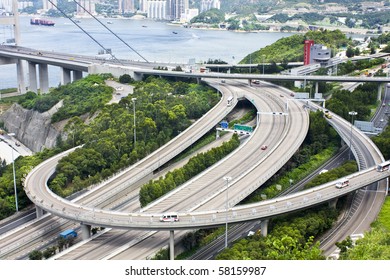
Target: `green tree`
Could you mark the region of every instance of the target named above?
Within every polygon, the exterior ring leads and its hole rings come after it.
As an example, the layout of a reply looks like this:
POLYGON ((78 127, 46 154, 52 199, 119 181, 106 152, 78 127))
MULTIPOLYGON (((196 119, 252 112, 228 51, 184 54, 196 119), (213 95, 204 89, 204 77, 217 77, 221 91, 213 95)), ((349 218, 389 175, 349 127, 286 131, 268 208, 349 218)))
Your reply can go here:
POLYGON ((38 250, 35 250, 30 253, 29 254, 29 260, 42 260, 43 256, 42 252, 38 250))

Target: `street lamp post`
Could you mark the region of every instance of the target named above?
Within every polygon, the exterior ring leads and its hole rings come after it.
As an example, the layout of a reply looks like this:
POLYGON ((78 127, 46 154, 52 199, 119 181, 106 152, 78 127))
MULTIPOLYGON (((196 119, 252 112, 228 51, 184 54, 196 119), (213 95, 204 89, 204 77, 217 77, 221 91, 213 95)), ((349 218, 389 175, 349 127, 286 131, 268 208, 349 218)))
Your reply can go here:
MULTIPOLYGON (((11 149, 11 153, 13 169, 13 182, 14 186, 15 204, 16 212, 18 212, 18 200, 17 195, 16 180, 16 176, 14 160, 14 154, 13 152, 14 148, 9 143, 2 139, 0 139, 1 140, 8 144, 8 145, 11 149)), ((10 136, 14 136, 16 134, 12 133, 7 134, 10 136)))
POLYGON ((264 66, 265 60, 265 55, 262 55, 263 61, 263 69, 262 70, 264 76, 264 68, 265 64, 264 66))
POLYGON ((130 99, 133 101, 133 107, 134 123, 134 149, 136 145, 136 117, 135 106, 135 102, 137 99, 138 98, 134 98, 130 99))
POLYGON ((228 194, 229 182, 232 178, 228 176, 223 177, 223 178, 226 182, 227 186, 226 187, 226 220, 225 237, 225 248, 227 248, 228 244, 228 194))
POLYGON ((351 160, 352 144, 353 128, 354 123, 353 125, 354 116, 357 115, 357 112, 353 111, 350 111, 349 114, 350 115, 352 116, 351 125, 351 129, 350 142, 350 146, 349 159, 351 160))
POLYGON ((251 66, 252 62, 251 53, 250 54, 250 64, 249 69, 250 71, 249 72, 251 73, 251 66))
POLYGON ((17 196, 16 179, 15 169, 14 158, 13 148, 9 143, 9 145, 11 148, 12 159, 13 169, 13 180, 14 186, 15 202, 16 212, 18 212, 18 200, 17 196))

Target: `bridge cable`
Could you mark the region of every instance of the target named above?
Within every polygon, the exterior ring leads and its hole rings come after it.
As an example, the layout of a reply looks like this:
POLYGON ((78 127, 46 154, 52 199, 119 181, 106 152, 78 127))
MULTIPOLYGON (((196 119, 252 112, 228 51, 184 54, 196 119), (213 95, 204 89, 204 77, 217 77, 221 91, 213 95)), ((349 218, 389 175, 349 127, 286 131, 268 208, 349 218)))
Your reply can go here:
POLYGON ((150 63, 149 61, 133 48, 122 39, 115 33, 103 23, 80 4, 75 0, 72 0, 80 7, 91 16, 105 28, 111 33, 118 39, 122 42, 129 48, 144 60, 145 62, 150 63))
POLYGON ((94 38, 85 30, 71 18, 55 4, 50 0, 47 1, 50 3, 59 11, 67 18, 71 21, 82 31, 88 36, 103 49, 107 52, 105 53, 109 53, 113 59, 122 65, 124 64, 119 60, 107 49, 94 38))

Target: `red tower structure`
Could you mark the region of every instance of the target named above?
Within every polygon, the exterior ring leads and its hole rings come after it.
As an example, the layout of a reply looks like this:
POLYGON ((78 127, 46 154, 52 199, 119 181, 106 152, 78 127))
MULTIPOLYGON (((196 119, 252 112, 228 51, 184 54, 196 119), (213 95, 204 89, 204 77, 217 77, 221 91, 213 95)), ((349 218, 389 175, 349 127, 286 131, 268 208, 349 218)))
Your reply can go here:
POLYGON ((304 65, 306 65, 310 64, 310 56, 311 46, 314 45, 314 40, 305 40, 304 51, 304 65))

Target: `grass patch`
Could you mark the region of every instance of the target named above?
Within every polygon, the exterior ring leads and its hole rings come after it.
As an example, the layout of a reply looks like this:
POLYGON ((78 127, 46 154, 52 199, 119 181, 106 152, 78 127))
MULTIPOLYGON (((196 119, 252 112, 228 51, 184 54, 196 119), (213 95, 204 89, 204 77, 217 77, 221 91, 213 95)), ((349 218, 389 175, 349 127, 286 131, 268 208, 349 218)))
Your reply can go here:
POLYGON ((17 103, 20 100, 25 97, 25 94, 21 95, 17 95, 17 96, 6 97, 2 96, 0 102, 0 103, 7 104, 17 103))
POLYGON ((4 94, 9 93, 17 92, 17 88, 9 88, 7 89, 0 89, 0 94, 4 94))
POLYGON ((378 216, 377 222, 378 222, 384 226, 387 230, 390 230, 390 197, 386 197, 385 201, 380 212, 378 216))

